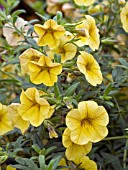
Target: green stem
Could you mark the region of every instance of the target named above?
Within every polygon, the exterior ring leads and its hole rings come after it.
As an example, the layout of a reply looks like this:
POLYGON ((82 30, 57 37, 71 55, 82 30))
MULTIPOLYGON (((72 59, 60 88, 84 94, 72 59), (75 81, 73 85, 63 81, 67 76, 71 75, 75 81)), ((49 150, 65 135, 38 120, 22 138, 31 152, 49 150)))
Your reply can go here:
POLYGON ((115 137, 108 137, 102 140, 105 140, 103 141, 113 140, 124 139, 128 139, 128 136, 117 136, 115 137))
POLYGON ((125 168, 126 168, 126 164, 127 152, 128 142, 128 138, 126 141, 124 152, 123 163, 124 161, 123 166, 125 168))

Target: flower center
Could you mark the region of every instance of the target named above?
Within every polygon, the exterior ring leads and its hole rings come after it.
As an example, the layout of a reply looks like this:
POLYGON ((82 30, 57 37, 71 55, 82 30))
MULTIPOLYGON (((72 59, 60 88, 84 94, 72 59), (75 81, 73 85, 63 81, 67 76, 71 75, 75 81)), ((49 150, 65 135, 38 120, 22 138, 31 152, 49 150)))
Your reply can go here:
POLYGON ((87 118, 85 120, 84 118, 81 122, 81 126, 86 126, 87 124, 91 124, 91 119, 87 118))

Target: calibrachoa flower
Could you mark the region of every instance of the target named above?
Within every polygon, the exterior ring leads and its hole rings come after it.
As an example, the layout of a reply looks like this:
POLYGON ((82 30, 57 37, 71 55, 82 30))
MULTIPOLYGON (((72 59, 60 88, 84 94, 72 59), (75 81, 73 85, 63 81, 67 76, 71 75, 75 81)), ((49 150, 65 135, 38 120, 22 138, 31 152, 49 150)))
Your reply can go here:
POLYGON ((84 156, 90 152, 92 148, 92 144, 93 143, 89 142, 88 143, 84 145, 80 145, 76 144, 71 141, 70 136, 71 131, 67 128, 66 128, 63 134, 62 138, 62 142, 65 148, 67 148, 66 151, 66 153, 65 153, 68 160, 73 160, 77 159, 78 156, 79 158, 84 156))
POLYGON ((22 53, 19 57, 21 67, 21 71, 23 75, 27 73, 29 73, 29 68, 28 68, 30 61, 38 61, 41 56, 42 58, 43 54, 42 53, 34 49, 30 48, 28 49, 22 53))
POLYGON ((54 20, 50 19, 48 20, 43 24, 45 25, 35 24, 34 27, 35 32, 39 35, 39 38, 37 44, 40 46, 45 46, 47 45, 52 48, 56 48, 59 44, 60 42, 60 38, 64 35, 65 31, 64 27, 60 25, 57 24, 54 20))
POLYGON ((9 109, 10 119, 12 123, 13 127, 16 127, 20 129, 23 134, 28 128, 30 124, 30 122, 28 121, 23 120, 21 116, 20 116, 18 112, 18 108, 20 104, 16 103, 11 103, 13 104, 9 105, 9 109))
POLYGON ((80 5, 88 6, 92 5, 95 1, 96 0, 74 0, 74 1, 77 5, 82 6, 80 5))
POLYGON ((78 46, 90 45, 88 46, 94 51, 99 48, 100 40, 99 30, 96 25, 95 21, 93 17, 88 15, 85 15, 86 19, 80 22, 83 22, 81 23, 80 24, 76 26, 76 30, 78 34, 77 37, 77 38, 81 39, 75 42, 78 46))
POLYGON ((30 75, 30 80, 35 84, 40 84, 42 83, 47 86, 53 86, 56 81, 57 83, 57 75, 59 75, 62 71, 62 65, 59 63, 53 63, 51 59, 43 55, 39 60, 38 62, 32 61, 31 61, 29 65, 30 75))
POLYGON ((78 109, 73 109, 67 114, 66 119, 66 124, 68 128, 69 128, 71 132, 70 134, 71 140, 75 143, 79 145, 83 145, 88 143, 90 141, 95 143, 100 141, 107 136, 108 132, 107 128, 106 127, 109 121, 108 113, 107 112, 103 106, 98 106, 96 102, 92 101, 83 101, 78 104, 78 109))
POLYGON ((7 132, 13 130, 12 122, 10 121, 10 117, 8 109, 8 107, 4 105, 3 106, 0 102, 0 135, 3 135, 7 132))
POLYGON ((25 36, 29 28, 29 26, 25 26, 28 22, 23 19, 19 17, 18 17, 15 23, 15 27, 20 31, 23 33, 21 33, 16 31, 11 22, 10 24, 7 23, 5 24, 3 28, 3 35, 5 36, 6 40, 7 41, 9 45, 14 46, 20 45, 20 44, 24 42, 20 42, 24 40, 24 34, 25 36))
POLYGON ((12 77, 14 75, 10 73, 13 73, 15 72, 15 67, 16 69, 15 65, 11 64, 8 65, 4 66, 2 69, 3 72, 5 72, 5 73, 2 73, 1 72, 1 77, 7 79, 5 78, 9 78, 9 75, 7 75, 9 74, 11 74, 12 77), (8 74, 7 74, 6 73, 8 73, 8 74))
POLYGON ((128 1, 123 9, 122 7, 122 10, 120 14, 121 20, 123 27, 123 28, 127 33, 128 31, 128 1))
POLYGON ((62 4, 63 6, 62 2, 61 4, 59 0, 46 0, 47 5, 47 9, 46 9, 49 14, 56 14, 57 11, 61 11, 62 9, 62 4))
POLYGON ((97 62, 92 55, 86 52, 82 51, 80 53, 82 54, 78 56, 77 60, 77 64, 78 68, 85 76, 85 77, 90 84, 94 86, 98 85, 96 84, 101 84, 103 79, 99 64, 97 62))
POLYGON ((41 125, 44 120, 50 118, 52 115, 54 111, 54 106, 50 106, 48 102, 44 99, 40 97, 39 92, 36 88, 29 88, 25 91, 22 91, 20 98, 21 103, 19 107, 18 108, 18 112, 22 118, 22 119, 30 122, 33 126, 37 127, 41 125))
POLYGON ((72 43, 68 43, 68 41, 70 41, 73 37, 73 36, 70 32, 66 32, 64 36, 60 39, 60 43, 58 47, 54 49, 50 49, 47 53, 50 58, 52 59, 54 58, 54 54, 60 54, 61 56, 61 61, 62 63, 66 62, 66 61, 71 59, 75 56, 77 51, 77 47, 73 44, 72 43))
POLYGON ((6 170, 16 170, 16 168, 14 168, 8 165, 6 168, 6 170))
POLYGON ((85 170, 97 170, 97 166, 95 162, 89 159, 89 157, 85 156, 83 157, 77 157, 77 159, 73 161, 75 164, 79 165, 78 168, 85 170))
MULTIPOLYGON (((62 158, 59 163, 58 165, 61 166, 67 166, 66 161, 64 158, 62 158)), ((69 168, 63 168, 63 170, 69 170, 69 168)))

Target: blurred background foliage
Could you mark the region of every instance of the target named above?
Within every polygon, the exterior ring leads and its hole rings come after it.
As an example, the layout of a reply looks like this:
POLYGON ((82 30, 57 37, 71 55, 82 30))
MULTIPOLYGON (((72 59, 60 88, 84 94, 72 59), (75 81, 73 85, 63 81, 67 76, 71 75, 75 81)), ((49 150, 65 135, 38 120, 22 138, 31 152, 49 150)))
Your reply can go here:
MULTIPOLYGON (((62 145, 61 140, 62 133, 65 128, 65 116, 68 111, 68 108, 72 107, 77 107, 78 102, 91 99, 95 101, 100 105, 104 105, 109 114, 110 122, 108 126, 109 132, 108 136, 103 141, 93 144, 93 148, 89 155, 97 163, 99 170, 128 170, 128 159, 127 155, 128 143, 128 135, 127 131, 128 123, 128 34, 122 28, 119 14, 122 7, 117 0, 110 0, 106 1, 102 0, 97 1, 90 7, 80 7, 75 5, 73 1, 63 0, 58 3, 58 9, 62 11, 63 16, 60 21, 60 22, 65 24, 79 21, 80 17, 86 14, 92 15, 95 19, 100 32, 101 42, 99 50, 94 52, 88 47, 83 47, 79 50, 84 50, 92 53, 100 65, 103 74, 104 80, 102 84, 94 87, 89 84, 78 71, 76 64, 76 58, 63 64, 63 70, 58 83, 59 88, 57 91, 54 87, 49 89, 43 85, 35 85, 30 82, 29 77, 22 77, 19 64, 19 55, 26 49, 30 47, 37 49, 42 52, 44 52, 45 48, 38 47, 32 37, 33 28, 33 24, 40 22, 43 24, 46 19, 53 18, 57 12, 49 13, 47 1, 41 0, 0 0, 1 7, 0 14, 0 102, 7 105, 20 102, 19 97, 22 89, 26 89, 29 87, 35 87, 40 90, 47 91, 48 93, 48 100, 51 104, 55 104, 57 105, 55 114, 49 120, 58 135, 58 138, 53 138, 49 140, 49 132, 46 125, 50 122, 45 121, 42 126, 37 128, 31 127, 23 136, 17 128, 3 136, 0 136, 0 147, 4 149, 0 151, 0 154, 5 154, 2 168, 9 164, 13 164, 15 168, 37 170, 42 168, 44 170, 41 163, 44 162, 48 165, 49 170, 52 166, 52 170, 57 169, 58 162, 64 154, 65 149, 62 145), (2 29, 4 24, 11 20, 14 26, 17 16, 17 15, 27 20, 30 27, 24 39, 25 44, 15 47, 8 44, 2 34, 2 29), (65 3, 69 3, 73 6, 68 12, 62 8, 65 3)), ((74 28, 69 26, 69 30, 74 28)))

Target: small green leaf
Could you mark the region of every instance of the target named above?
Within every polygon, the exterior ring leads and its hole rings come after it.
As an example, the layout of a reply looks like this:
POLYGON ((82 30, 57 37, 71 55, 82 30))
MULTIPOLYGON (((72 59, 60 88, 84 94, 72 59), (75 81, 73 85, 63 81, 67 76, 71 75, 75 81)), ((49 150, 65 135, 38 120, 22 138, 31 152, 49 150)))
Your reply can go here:
POLYGON ((65 96, 68 96, 66 97, 73 95, 75 91, 80 84, 80 82, 78 82, 74 84, 68 88, 65 94, 65 96))

